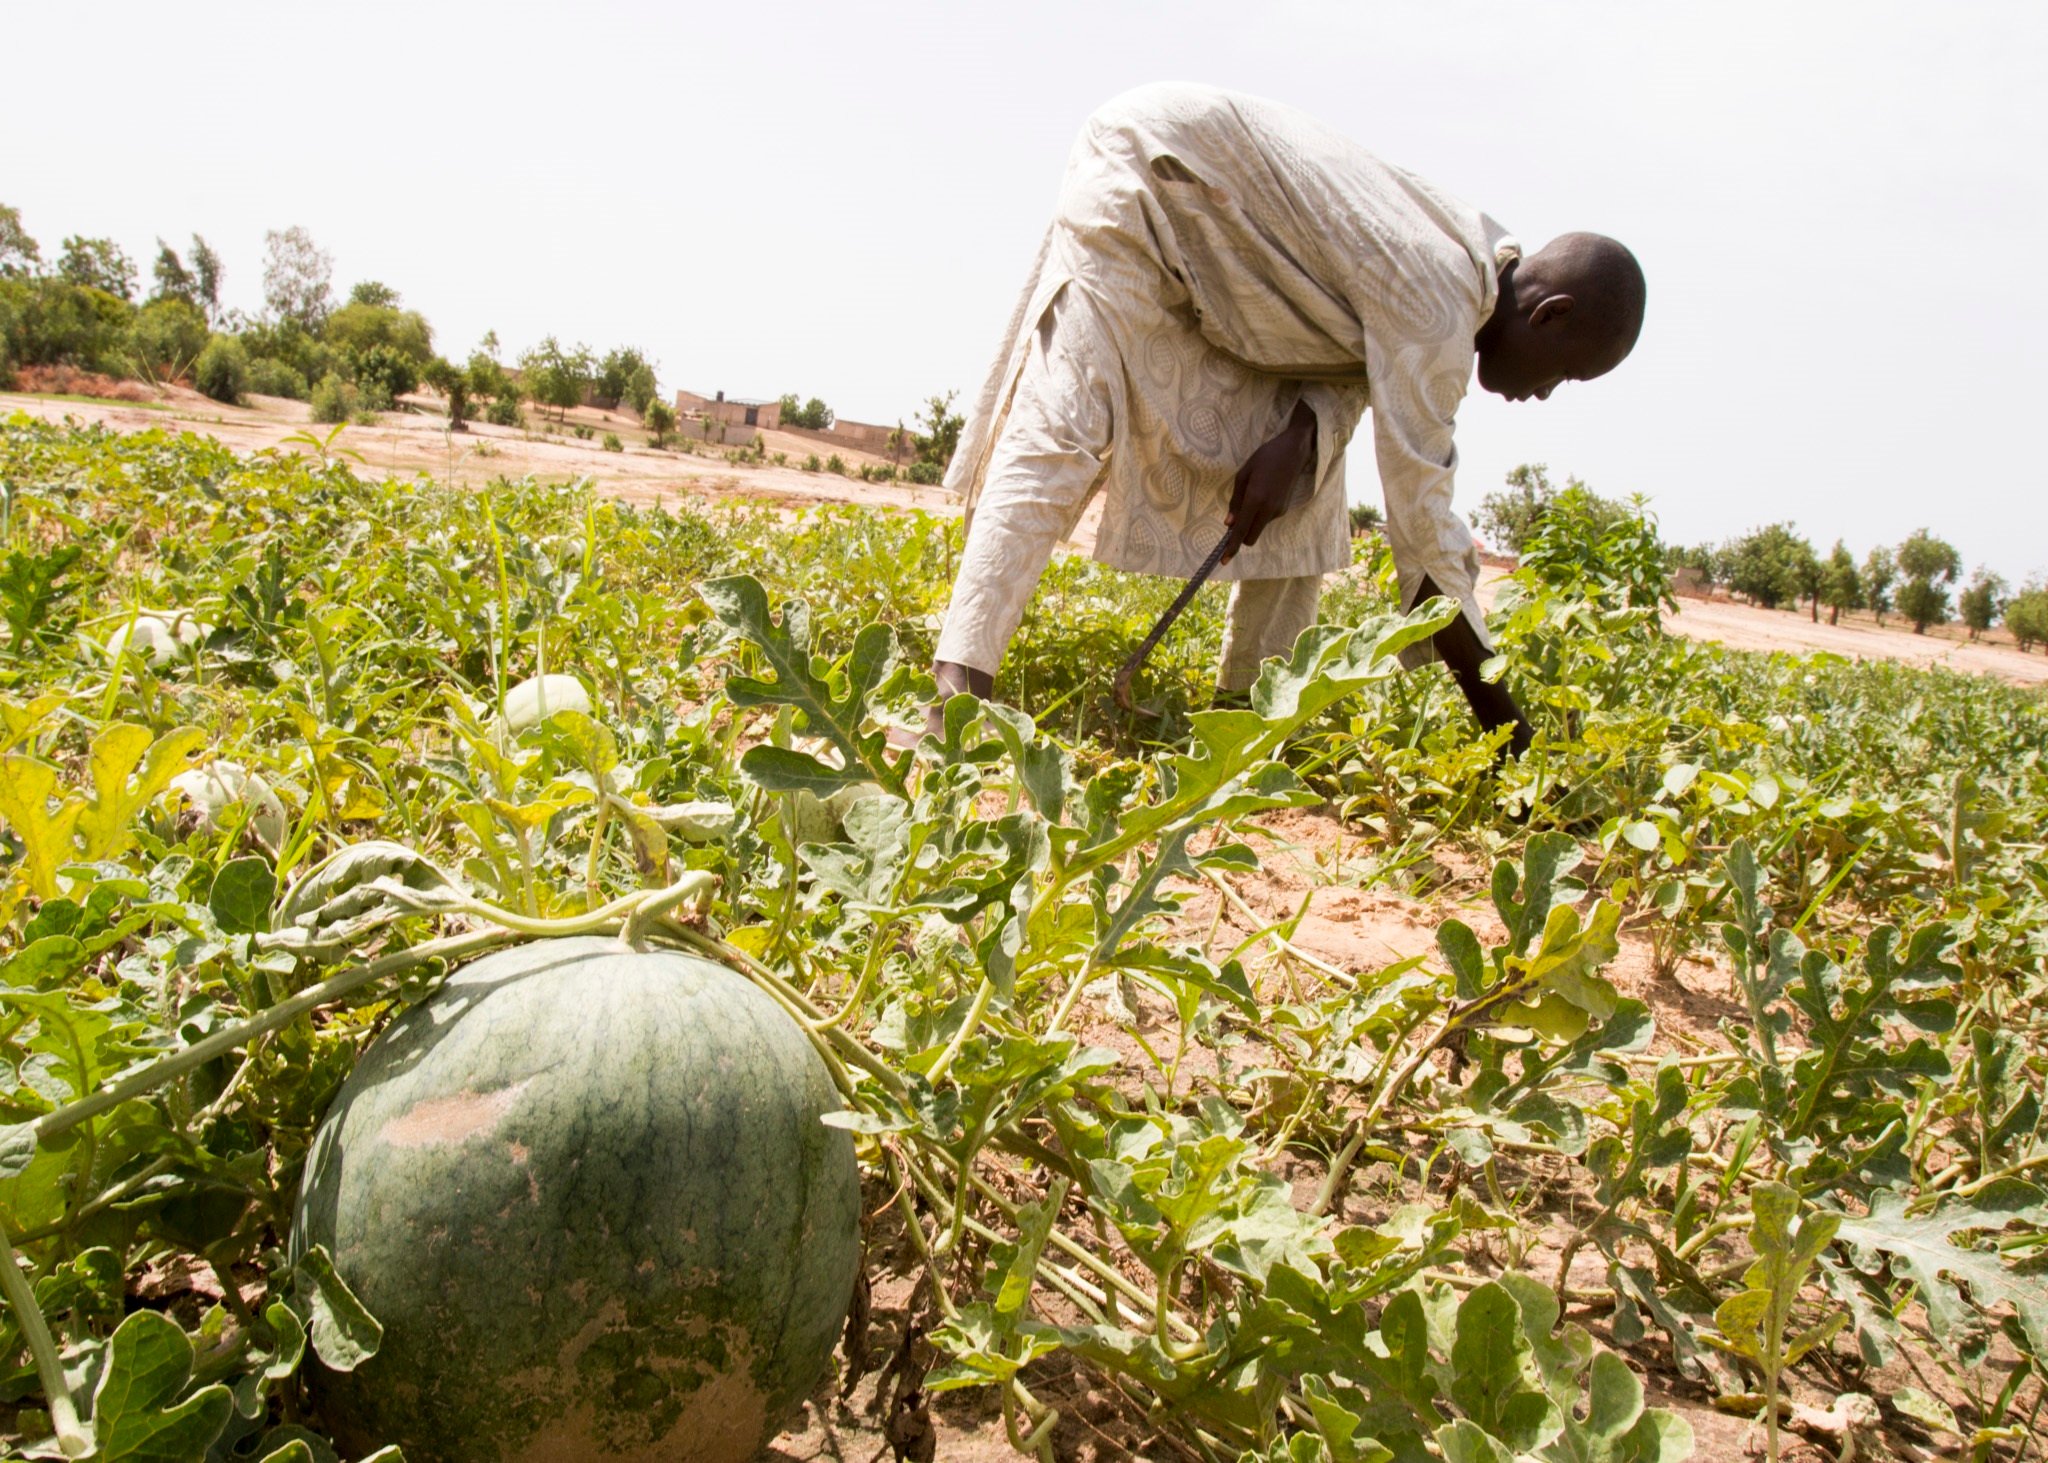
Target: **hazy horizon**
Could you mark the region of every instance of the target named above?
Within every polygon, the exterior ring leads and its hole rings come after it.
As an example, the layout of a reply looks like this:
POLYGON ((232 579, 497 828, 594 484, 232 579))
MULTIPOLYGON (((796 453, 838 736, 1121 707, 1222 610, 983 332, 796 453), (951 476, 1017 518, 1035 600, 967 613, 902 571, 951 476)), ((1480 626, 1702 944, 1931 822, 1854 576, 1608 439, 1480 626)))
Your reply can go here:
MULTIPOLYGON (((82 61, 17 68, 0 187, 52 264, 66 234, 113 237, 147 278, 159 236, 183 253, 200 232, 225 260, 227 304, 258 308, 264 231, 302 225, 334 258, 336 299, 364 278, 392 284, 458 358, 494 328, 508 360, 545 335, 647 350, 666 390, 819 396, 855 420, 908 420, 933 391, 974 392, 1047 218, 1070 139, 1091 108, 1130 86, 1170 77, 1208 81, 1299 105, 1486 210, 1532 246, 1571 228, 1614 233, 1642 258, 1651 293, 1638 352, 1615 375, 1519 406, 1472 388, 1460 416, 1459 508, 1469 515, 1515 464, 1539 461, 1608 495, 1649 494, 1667 540, 1694 544, 1788 518, 1824 553, 1839 536, 1859 554, 1926 525, 2015 583, 2048 565, 2042 466, 1997 426, 2019 414, 2048 319, 2024 270, 2048 228, 2042 87, 2048 12, 2014 3, 1634 6, 1610 0, 1513 7, 1454 0, 1435 5, 1046 4, 1004 12, 935 5, 787 6, 763 18, 631 5, 464 8, 364 4, 339 12, 242 5, 100 7, 90 32, 53 6, 10 15, 17 55, 82 61)), ((1350 463, 1353 500, 1379 501, 1367 430, 1350 463)))

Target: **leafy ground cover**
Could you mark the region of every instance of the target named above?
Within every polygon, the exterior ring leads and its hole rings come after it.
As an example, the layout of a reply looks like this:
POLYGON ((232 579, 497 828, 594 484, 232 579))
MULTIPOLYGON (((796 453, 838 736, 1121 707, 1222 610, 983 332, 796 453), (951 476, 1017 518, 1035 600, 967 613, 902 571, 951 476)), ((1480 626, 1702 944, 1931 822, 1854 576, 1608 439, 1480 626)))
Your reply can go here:
POLYGON ((2005 1459, 2035 1454, 2048 1340, 2048 1137, 2042 1117, 2048 719, 2035 695, 1957 674, 1726 652, 1660 635, 1654 600, 1589 544, 1520 579, 1494 615, 1505 670, 1540 722, 1535 751, 1500 767, 1438 672, 1399 673, 1393 656, 1448 618, 1440 603, 1400 616, 1376 541, 1244 707, 1207 706, 1221 597, 1205 595, 1152 667, 1156 722, 1113 713, 1107 678, 1175 589, 1065 561, 1049 575, 993 704, 949 703, 943 736, 906 749, 958 529, 914 514, 651 511, 529 481, 473 492, 365 478, 326 441, 244 458, 197 437, 66 429, 18 418, 0 428, 0 822, 0 1219, 8 1249, 0 1431, 28 1457, 326 1459, 299 1386, 308 1351, 343 1369, 375 1350, 380 1330, 318 1248, 290 1260, 288 1223, 315 1123, 370 1036, 465 957, 524 937, 626 930, 725 960, 783 1005, 834 1072, 869 1187, 868 1283, 813 1429, 860 1423, 906 1457, 965 1456, 949 1439, 997 1431, 1025 1455, 1285 1460, 1680 1459, 1717 1417, 1764 1418, 1764 1447, 2005 1459), (1321 886, 1403 901, 1431 938, 1383 961, 1316 953, 1303 870, 1321 886), (515 733, 499 716, 514 685, 539 674, 577 676, 591 701, 515 733), (1328 860, 1290 856, 1309 818, 1335 835, 1328 860))

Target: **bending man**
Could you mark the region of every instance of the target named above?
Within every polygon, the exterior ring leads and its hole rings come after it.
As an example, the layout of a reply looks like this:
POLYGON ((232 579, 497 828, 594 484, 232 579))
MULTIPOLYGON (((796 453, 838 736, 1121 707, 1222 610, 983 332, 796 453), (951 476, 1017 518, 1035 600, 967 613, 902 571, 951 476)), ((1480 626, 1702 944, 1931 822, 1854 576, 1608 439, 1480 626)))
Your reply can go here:
POLYGON ((1120 96, 1090 117, 1072 151, 1053 220, 945 480, 967 503, 967 542, 934 663, 941 694, 991 694, 994 674, 1052 552, 1097 490, 1106 494, 1095 557, 1118 569, 1187 578, 1230 524, 1242 543, 1217 573, 1233 582, 1219 688, 1249 688, 1264 657, 1285 653, 1316 615, 1321 576, 1350 563, 1344 451, 1368 404, 1403 606, 1440 592, 1458 599, 1464 614, 1433 640, 1485 727, 1512 725, 1515 749, 1527 746, 1528 725, 1506 692, 1477 675, 1488 646, 1474 587, 1480 569, 1468 526, 1453 512, 1454 416, 1476 362, 1480 385, 1512 400, 1545 399, 1560 384, 1609 372, 1632 350, 1643 317, 1644 278, 1628 250, 1597 234, 1565 234, 1528 258, 1495 221, 1289 107, 1209 87, 1163 83, 1120 96))

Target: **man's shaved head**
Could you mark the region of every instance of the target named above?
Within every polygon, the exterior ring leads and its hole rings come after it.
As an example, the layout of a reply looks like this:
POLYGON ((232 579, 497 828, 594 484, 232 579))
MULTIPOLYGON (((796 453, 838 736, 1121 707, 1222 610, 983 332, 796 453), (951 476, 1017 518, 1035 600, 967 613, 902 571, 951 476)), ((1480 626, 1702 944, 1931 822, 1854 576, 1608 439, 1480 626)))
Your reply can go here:
POLYGON ((1534 254, 1501 269, 1498 305, 1475 339, 1481 386, 1511 399, 1544 398, 1563 381, 1592 379, 1614 369, 1632 350, 1642 327, 1646 296, 1645 278, 1633 254, 1616 240, 1594 233, 1577 232, 1560 235, 1534 254))

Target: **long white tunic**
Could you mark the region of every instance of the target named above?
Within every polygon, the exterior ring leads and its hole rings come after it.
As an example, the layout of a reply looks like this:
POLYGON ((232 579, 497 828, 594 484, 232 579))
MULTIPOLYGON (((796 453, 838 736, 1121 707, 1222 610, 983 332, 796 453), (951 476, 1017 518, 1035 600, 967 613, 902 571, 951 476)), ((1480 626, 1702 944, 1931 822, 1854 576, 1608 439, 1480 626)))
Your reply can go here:
POLYGON ((1099 413, 1105 396, 1112 426, 1102 477, 1106 500, 1095 556, 1116 568, 1186 577, 1215 543, 1238 468, 1306 400, 1317 419, 1317 452, 1299 492, 1313 494, 1219 572, 1222 578, 1283 578, 1332 572, 1350 562, 1343 453, 1369 401, 1392 550, 1406 603, 1413 603, 1424 574, 1460 601, 1483 639, 1485 625, 1473 590, 1480 569, 1469 528, 1453 511, 1454 417, 1474 366, 1473 338, 1497 302, 1497 269, 1519 249, 1493 220, 1290 107, 1206 86, 1160 83, 1119 96, 1089 118, 1071 153, 1056 212, 993 365, 971 409, 945 484, 974 511, 1032 339, 1063 290, 1084 291, 1090 308, 1073 315, 1102 338, 1089 343, 1101 372, 1079 414, 1099 413))

